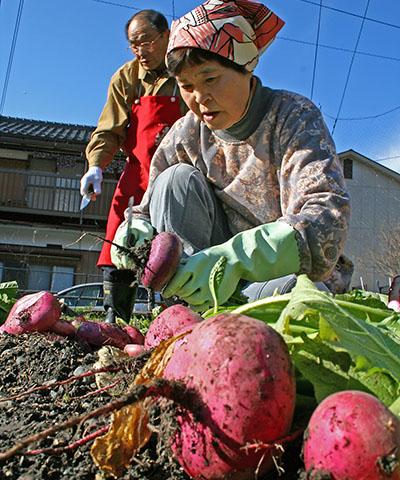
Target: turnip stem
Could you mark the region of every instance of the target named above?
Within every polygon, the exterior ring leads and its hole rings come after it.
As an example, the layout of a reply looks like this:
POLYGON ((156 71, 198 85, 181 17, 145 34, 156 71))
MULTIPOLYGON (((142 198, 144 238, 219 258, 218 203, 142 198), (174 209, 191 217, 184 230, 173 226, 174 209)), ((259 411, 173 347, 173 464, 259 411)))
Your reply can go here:
POLYGON ((121 370, 126 367, 126 363, 125 365, 110 367, 105 367, 89 371, 79 375, 70 377, 62 381, 55 382, 47 385, 42 385, 34 387, 24 392, 10 396, 0 398, 0 403, 9 401, 16 400, 29 395, 38 391, 53 389, 56 386, 60 386, 71 383, 80 379, 95 375, 99 373, 112 372, 117 372, 121 370))
POLYGON ((4 452, 0 453, 0 464, 11 458, 29 445, 44 439, 60 431, 65 430, 93 418, 106 415, 120 409, 125 406, 131 404, 152 396, 164 396, 173 400, 179 403, 184 403, 188 397, 188 393, 184 386, 178 382, 173 382, 163 379, 159 379, 146 385, 135 385, 128 394, 116 400, 98 408, 88 413, 79 416, 73 417, 66 421, 55 425, 33 435, 26 437, 4 452))
POLYGON ((106 433, 107 433, 110 427, 107 425, 94 432, 93 432, 78 440, 70 444, 63 447, 50 448, 46 448, 33 450, 29 450, 23 453, 25 455, 37 455, 42 454, 53 455, 57 455, 69 451, 73 450, 106 433))

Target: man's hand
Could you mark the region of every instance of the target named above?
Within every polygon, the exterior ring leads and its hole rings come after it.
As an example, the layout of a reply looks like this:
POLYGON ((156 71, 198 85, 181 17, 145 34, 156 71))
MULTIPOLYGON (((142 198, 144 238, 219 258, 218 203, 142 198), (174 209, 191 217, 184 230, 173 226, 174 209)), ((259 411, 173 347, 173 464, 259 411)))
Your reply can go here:
MULTIPOLYGON (((126 220, 121 223, 117 230, 113 240, 115 244, 128 248, 129 248, 143 244, 146 240, 150 240, 154 235, 155 230, 151 224, 145 220, 133 217, 131 221, 126 220)), ((136 267, 134 260, 127 253, 122 251, 112 244, 111 249, 111 258, 113 263, 117 269, 132 269, 136 267)))
POLYGON ((80 192, 82 196, 91 197, 93 194, 95 198, 95 196, 101 194, 101 186, 103 178, 102 169, 96 166, 91 166, 85 174, 81 179, 80 184, 80 192))

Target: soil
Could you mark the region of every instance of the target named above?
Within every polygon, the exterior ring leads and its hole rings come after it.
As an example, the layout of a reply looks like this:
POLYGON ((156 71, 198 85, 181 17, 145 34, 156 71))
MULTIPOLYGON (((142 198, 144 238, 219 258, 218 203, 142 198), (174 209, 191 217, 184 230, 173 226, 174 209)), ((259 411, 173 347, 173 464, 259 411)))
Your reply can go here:
MULTIPOLYGON (((100 392, 93 376, 88 376, 63 385, 58 382, 91 370, 98 359, 97 353, 88 346, 71 339, 59 337, 52 334, 32 334, 16 336, 1 334, 0 339, 0 452, 4 452, 24 438, 72 418, 89 412, 114 400, 107 392, 100 392), (46 386, 27 395, 12 399, 6 399, 38 386, 46 386)), ((82 424, 52 435, 31 445, 0 465, 0 478, 7 480, 101 480, 106 478, 94 463, 90 455, 92 441, 73 449, 65 450, 65 447, 108 424, 111 417, 105 416, 88 420, 82 424), (64 448, 62 452, 28 454, 27 449, 64 448)), ((164 440, 165 435, 153 435, 149 443, 136 458, 131 467, 121 479, 126 480, 190 480, 173 458, 164 440)), ((274 472, 260 480, 292 480, 300 478, 299 439, 289 450, 285 456, 290 460, 283 463, 286 473, 279 476, 274 472)), ((163 417, 168 410, 165 405, 155 405, 152 411, 150 421, 155 426, 163 424, 163 417)), ((130 363, 130 375, 134 375, 142 366, 139 361, 130 363)))

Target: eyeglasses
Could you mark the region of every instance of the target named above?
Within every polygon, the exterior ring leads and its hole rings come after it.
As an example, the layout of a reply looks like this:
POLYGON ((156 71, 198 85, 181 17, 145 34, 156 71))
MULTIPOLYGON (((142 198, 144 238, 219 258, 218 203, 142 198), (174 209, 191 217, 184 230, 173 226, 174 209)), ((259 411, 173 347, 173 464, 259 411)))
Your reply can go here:
POLYGON ((154 47, 155 42, 162 36, 162 33, 159 33, 153 40, 149 41, 139 42, 131 41, 130 40, 128 49, 129 47, 135 53, 139 51, 139 48, 146 49, 153 49, 154 47))

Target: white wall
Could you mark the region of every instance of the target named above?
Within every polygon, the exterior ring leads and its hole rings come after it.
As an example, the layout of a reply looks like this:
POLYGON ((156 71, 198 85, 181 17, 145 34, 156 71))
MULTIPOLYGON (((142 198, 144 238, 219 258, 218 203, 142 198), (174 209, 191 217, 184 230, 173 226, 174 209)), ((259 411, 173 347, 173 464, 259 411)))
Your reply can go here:
POLYGON ((382 243, 380 237, 380 233, 383 227, 390 228, 391 225, 400 225, 400 175, 387 173, 374 167, 372 162, 361 160, 356 157, 349 157, 353 159, 353 179, 346 179, 347 185, 351 198, 351 214, 350 229, 345 253, 355 262, 355 270, 352 280, 352 287, 360 286, 360 277, 362 277, 365 287, 369 290, 376 291, 378 284, 382 286, 388 284, 388 276, 378 272, 375 267, 373 252, 382 251, 382 243))

